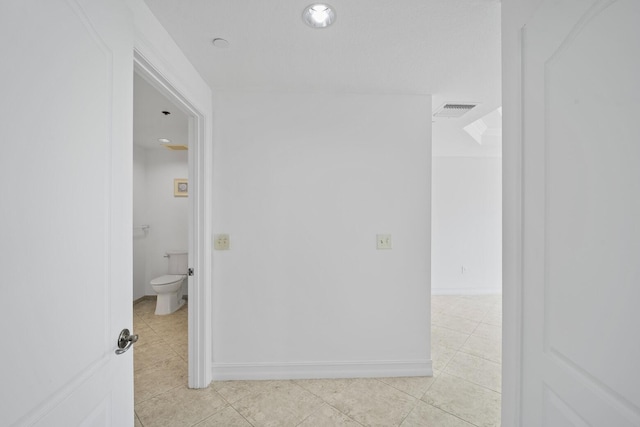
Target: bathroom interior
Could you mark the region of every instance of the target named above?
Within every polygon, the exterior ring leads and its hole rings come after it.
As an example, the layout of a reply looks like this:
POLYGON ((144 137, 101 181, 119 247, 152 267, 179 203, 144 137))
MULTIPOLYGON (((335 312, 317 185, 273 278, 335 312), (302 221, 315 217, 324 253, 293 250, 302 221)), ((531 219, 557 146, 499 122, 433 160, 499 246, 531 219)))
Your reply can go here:
POLYGON ((170 100, 139 75, 134 73, 133 198, 133 282, 134 330, 140 336, 139 344, 149 343, 138 347, 134 358, 137 369, 149 364, 174 358, 181 359, 180 368, 186 376, 187 346, 187 256, 189 219, 188 210, 188 117, 170 100), (161 346, 160 335, 168 331, 173 332, 175 336, 170 345, 161 346), (150 352, 156 342, 157 351, 150 352))

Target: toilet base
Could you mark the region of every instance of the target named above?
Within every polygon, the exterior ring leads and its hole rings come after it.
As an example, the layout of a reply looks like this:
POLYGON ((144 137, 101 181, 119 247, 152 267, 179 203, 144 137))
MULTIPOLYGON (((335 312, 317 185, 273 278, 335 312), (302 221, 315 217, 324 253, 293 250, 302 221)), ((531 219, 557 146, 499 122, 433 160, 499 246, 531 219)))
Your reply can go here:
POLYGON ((164 294, 158 294, 157 299, 155 313, 157 315, 166 315, 171 314, 178 310, 184 305, 186 301, 182 298, 181 291, 176 293, 164 294))

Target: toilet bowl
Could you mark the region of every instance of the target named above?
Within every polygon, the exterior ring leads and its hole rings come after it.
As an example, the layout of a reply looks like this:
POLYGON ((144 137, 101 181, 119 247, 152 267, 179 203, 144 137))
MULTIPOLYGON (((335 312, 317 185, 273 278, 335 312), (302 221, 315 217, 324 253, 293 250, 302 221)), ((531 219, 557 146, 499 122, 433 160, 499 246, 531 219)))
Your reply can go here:
POLYGON ((170 314, 174 312, 184 305, 185 301, 182 297, 182 284, 186 275, 165 275, 154 279, 150 283, 154 291, 158 293, 155 314, 158 315, 163 315, 170 314))
POLYGON ((187 276, 187 251, 177 251, 175 252, 167 252, 166 256, 169 260, 169 274, 158 277, 150 281, 151 286, 157 294, 157 299, 155 315, 165 315, 173 313, 185 304, 183 297, 182 287, 184 280, 187 276))

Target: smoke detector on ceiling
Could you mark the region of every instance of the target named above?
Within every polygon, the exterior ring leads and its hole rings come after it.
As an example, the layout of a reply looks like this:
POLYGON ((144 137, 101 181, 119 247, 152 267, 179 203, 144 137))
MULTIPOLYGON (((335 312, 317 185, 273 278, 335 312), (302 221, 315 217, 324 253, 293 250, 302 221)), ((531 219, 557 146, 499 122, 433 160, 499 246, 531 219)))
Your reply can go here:
POLYGON ((478 105, 478 103, 446 103, 439 107, 433 115, 433 117, 456 118, 460 117, 478 105))

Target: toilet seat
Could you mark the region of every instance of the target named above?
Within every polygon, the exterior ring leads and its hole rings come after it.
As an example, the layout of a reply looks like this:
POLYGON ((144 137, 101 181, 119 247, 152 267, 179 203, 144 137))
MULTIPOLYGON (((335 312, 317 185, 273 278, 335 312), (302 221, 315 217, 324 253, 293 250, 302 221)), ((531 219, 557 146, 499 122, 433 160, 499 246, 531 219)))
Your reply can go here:
POLYGON ((164 275, 151 280, 150 284, 153 285, 166 285, 174 283, 183 280, 185 276, 183 275, 164 275))

